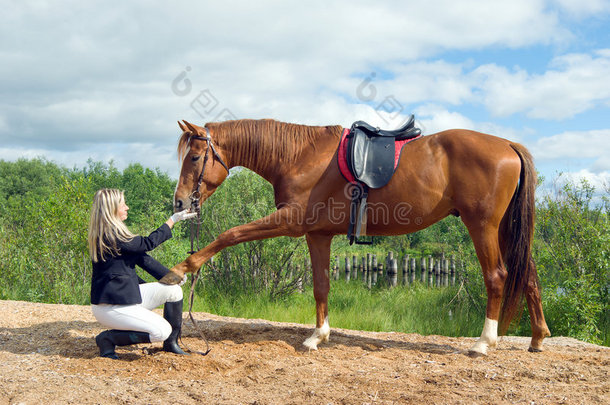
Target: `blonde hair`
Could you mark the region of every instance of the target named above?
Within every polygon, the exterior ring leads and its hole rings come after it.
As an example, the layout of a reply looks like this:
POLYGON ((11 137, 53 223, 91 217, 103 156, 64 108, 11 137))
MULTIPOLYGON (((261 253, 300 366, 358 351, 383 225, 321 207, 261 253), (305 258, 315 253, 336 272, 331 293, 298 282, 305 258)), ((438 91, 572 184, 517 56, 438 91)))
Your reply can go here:
POLYGON ((124 242, 131 240, 134 236, 120 218, 118 211, 121 203, 125 203, 124 192, 116 189, 101 189, 96 192, 91 210, 88 234, 89 253, 93 262, 104 261, 107 255, 114 256, 119 255, 118 241, 124 242))

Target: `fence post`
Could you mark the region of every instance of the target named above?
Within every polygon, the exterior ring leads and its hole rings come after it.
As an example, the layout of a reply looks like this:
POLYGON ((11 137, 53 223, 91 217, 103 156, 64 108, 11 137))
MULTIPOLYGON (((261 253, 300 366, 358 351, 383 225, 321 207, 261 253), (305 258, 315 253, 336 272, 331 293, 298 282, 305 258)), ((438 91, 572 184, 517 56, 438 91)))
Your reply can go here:
POLYGON ((411 258, 410 265, 409 273, 410 277, 410 284, 414 284, 416 277, 416 260, 415 258, 411 258))
POLYGON ((367 275, 366 277, 369 288, 371 287, 372 269, 372 255, 369 253, 367 253, 367 275))
POLYGON ((352 257, 352 269, 353 279, 356 280, 358 279, 358 262, 357 257, 358 256, 354 255, 352 257))
POLYGON ((444 287, 448 287, 449 285, 449 261, 448 259, 444 259, 443 266, 443 285, 444 287))
POLYGON ((388 274, 388 280, 391 287, 397 287, 398 269, 397 259, 393 258, 392 257, 390 265, 387 270, 388 274))
POLYGON ((350 281, 351 269, 350 261, 348 256, 346 256, 345 259, 345 278, 346 282, 348 282, 350 281))
POLYGON ((442 256, 440 257, 442 258, 438 259, 438 265, 436 277, 437 283, 437 287, 441 287, 442 285, 442 278, 443 260, 444 260, 442 256))
POLYGON ((335 263, 334 263, 332 276, 334 280, 338 280, 339 276, 339 257, 337 256, 335 256, 335 263))
POLYGON ((367 260, 365 256, 364 255, 361 259, 362 265, 361 264, 362 274, 362 279, 365 284, 367 283, 367 278, 366 273, 367 273, 366 269, 367 265, 367 260))
POLYGON ((420 261, 421 273, 421 283, 425 285, 427 280, 426 276, 426 260, 423 256, 420 261))
POLYGON ((388 253, 386 257, 385 264, 385 265, 387 269, 390 265, 393 258, 394 260, 394 252, 392 251, 388 251, 388 253))
POLYGON ((455 286, 456 274, 456 262, 455 257, 456 256, 452 255, 451 260, 451 265, 450 269, 451 273, 451 285, 454 286, 455 286))
POLYGON ((376 254, 373 254, 371 258, 371 266, 369 270, 369 273, 371 273, 371 286, 375 286, 377 282, 377 258, 376 254))
POLYGON ((402 278, 403 276, 402 283, 403 285, 407 285, 409 281, 408 279, 409 273, 409 263, 410 261, 409 256, 408 254, 404 256, 402 264, 402 278))

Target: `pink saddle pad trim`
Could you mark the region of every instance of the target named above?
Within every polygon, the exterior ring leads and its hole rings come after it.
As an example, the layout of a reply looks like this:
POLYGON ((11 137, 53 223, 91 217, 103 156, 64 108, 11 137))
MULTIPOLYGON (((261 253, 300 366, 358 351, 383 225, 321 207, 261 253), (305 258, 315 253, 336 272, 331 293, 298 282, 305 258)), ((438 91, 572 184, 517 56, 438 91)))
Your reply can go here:
MULTIPOLYGON (((340 171, 344 178, 349 182, 355 185, 357 182, 353 175, 348 168, 346 152, 347 152, 347 145, 348 143, 347 136, 351 130, 344 128, 342 134, 338 152, 338 163, 340 171)), ((409 139, 394 142, 395 144, 394 171, 397 168, 400 156, 403 146, 412 141, 421 137, 423 135, 419 135, 419 136, 409 139)))

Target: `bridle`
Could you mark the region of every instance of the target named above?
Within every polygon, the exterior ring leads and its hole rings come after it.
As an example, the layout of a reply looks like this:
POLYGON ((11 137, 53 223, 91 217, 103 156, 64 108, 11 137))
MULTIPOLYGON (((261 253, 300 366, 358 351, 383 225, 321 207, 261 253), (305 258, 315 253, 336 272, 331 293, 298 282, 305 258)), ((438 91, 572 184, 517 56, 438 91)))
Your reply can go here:
POLYGON ((189 196, 191 203, 191 209, 194 210, 200 214, 200 208, 199 201, 201 197, 200 189, 203 182, 205 169, 209 156, 209 152, 211 148, 214 155, 229 174, 229 168, 218 153, 215 147, 210 134, 210 130, 206 127, 204 127, 206 133, 206 137, 197 135, 192 136, 191 139, 202 140, 206 141, 208 146, 205 153, 204 158, 202 169, 198 179, 197 185, 189 196))
MULTIPOLYGON (((206 136, 193 135, 190 139, 203 140, 207 142, 207 148, 204 157, 203 165, 198 180, 197 185, 189 196, 191 203, 191 210, 197 211, 197 218, 192 220, 191 219, 190 234, 191 249, 188 253, 192 255, 201 249, 199 245, 199 238, 201 222, 201 212, 199 203, 201 196, 200 189, 203 182, 205 169, 209 156, 210 148, 214 156, 229 173, 229 168, 218 153, 211 138, 210 130, 205 126, 206 136), (195 243, 197 246, 197 250, 195 250, 195 243)), ((207 339, 201 330, 197 325, 192 314, 192 309, 194 301, 194 290, 201 271, 201 266, 191 277, 191 287, 189 297, 189 316, 193 325, 205 342, 207 347, 205 352, 195 352, 189 349, 180 339, 182 344, 188 351, 200 354, 204 356, 208 354, 211 350, 207 339)))

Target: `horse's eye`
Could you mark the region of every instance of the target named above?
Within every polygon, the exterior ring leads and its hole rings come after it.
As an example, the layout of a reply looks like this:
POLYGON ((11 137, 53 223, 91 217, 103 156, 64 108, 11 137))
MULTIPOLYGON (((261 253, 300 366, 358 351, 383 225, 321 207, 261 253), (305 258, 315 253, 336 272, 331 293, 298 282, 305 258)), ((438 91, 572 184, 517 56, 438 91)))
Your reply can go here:
POLYGON ((197 156, 194 156, 191 158, 192 162, 195 162, 199 160, 201 156, 195 155, 197 156))

